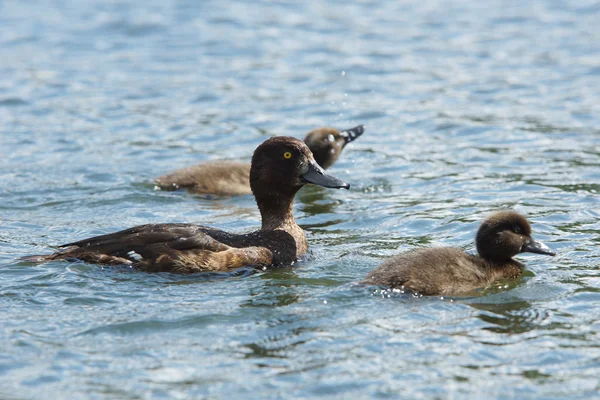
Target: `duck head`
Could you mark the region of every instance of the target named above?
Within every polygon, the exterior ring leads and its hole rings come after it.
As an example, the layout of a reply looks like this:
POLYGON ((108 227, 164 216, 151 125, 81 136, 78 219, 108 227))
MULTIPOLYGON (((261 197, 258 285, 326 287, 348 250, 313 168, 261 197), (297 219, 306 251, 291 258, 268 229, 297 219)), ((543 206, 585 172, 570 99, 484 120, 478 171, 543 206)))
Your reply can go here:
POLYGON ((491 261, 503 262, 522 252, 528 252, 554 256, 555 254, 551 249, 544 244, 534 239, 531 235, 531 228, 529 223, 525 217, 513 211, 508 210, 497 212, 488 217, 481 225, 476 236, 476 245, 479 255, 486 260, 491 261))
POLYGON ((308 183, 330 188, 340 188, 349 189, 349 184, 326 173, 317 163, 307 145, 300 140, 290 137, 279 136, 270 138, 264 142, 256 149, 252 158, 250 177, 250 186, 255 196, 261 196, 287 195, 292 197, 301 187, 308 183))
POLYGON ((334 128, 326 127, 316 129, 308 133, 304 141, 313 153, 315 159, 319 165, 326 169, 330 167, 338 158, 346 144, 347 144, 359 137, 364 131, 364 126, 360 125, 347 130, 341 131, 334 128))

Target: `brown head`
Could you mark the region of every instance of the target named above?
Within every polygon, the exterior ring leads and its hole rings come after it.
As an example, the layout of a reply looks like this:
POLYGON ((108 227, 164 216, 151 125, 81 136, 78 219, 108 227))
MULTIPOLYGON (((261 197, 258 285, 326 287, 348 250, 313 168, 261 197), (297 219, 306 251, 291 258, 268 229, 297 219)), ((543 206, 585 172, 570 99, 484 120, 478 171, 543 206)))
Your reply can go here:
POLYGON ((306 184, 310 183, 330 188, 341 188, 348 189, 350 185, 345 182, 325 173, 323 169, 317 164, 310 150, 302 141, 291 137, 280 136, 270 138, 261 144, 255 151, 252 160, 250 175, 250 186, 256 197, 273 196, 286 196, 293 197, 298 190, 306 184))
POLYGON ((329 127, 324 127, 316 129, 308 133, 304 141, 313 153, 315 159, 319 165, 326 169, 330 167, 338 158, 346 144, 347 144, 359 137, 364 131, 364 126, 360 125, 350 129, 342 131, 329 127))
POLYGON ((476 235, 476 244, 477 250, 480 256, 488 261, 495 262, 504 262, 516 255, 523 252, 528 252, 555 256, 554 252, 544 244, 533 239, 531 235, 531 228, 529 223, 525 217, 511 210, 496 212, 483 221, 476 235))

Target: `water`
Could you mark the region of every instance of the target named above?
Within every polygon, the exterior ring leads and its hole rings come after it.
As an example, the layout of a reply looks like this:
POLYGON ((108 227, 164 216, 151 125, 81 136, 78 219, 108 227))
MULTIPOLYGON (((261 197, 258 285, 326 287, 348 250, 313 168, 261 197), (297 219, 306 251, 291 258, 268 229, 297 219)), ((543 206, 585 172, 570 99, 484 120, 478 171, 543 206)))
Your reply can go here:
POLYGON ((590 398, 599 390, 600 269, 598 192, 600 188, 600 8, 596 2, 521 1, 297 2, 239 1, 0 2, 0 308, 0 398, 281 398, 285 397, 392 398, 590 398), (365 123, 366 133, 347 149, 331 173, 354 184, 351 192, 304 188, 296 198, 296 220, 306 230, 311 249, 309 257, 291 268, 253 274, 245 270, 231 276, 150 274, 125 269, 59 261, 35 266, 16 260, 22 255, 51 252, 54 245, 147 222, 196 222, 238 232, 254 229, 259 223, 253 198, 212 199, 154 190, 150 179, 183 166, 214 159, 248 159, 254 148, 271 135, 301 136, 321 124, 346 128, 365 123), (493 210, 510 206, 532 219, 535 236, 559 252, 556 258, 531 255, 520 257, 528 266, 522 280, 499 283, 470 298, 421 298, 354 285, 386 257, 411 248, 445 244, 473 250, 473 236, 480 220, 493 210))

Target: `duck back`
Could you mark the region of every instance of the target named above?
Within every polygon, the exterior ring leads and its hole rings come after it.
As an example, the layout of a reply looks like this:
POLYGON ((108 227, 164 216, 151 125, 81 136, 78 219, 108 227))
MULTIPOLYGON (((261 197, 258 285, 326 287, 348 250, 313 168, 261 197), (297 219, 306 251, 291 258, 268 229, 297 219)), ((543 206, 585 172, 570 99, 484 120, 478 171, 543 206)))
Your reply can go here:
POLYGON ((230 161, 218 161, 197 165, 181 169, 160 177, 155 180, 156 184, 163 190, 168 190, 187 189, 189 192, 197 194, 212 194, 220 196, 234 196, 238 195, 251 194, 249 183, 250 167, 250 163, 245 163, 230 161))
POLYGON ((485 286, 498 279, 520 274, 521 269, 519 263, 512 261, 503 267, 490 265, 480 257, 466 253, 461 249, 446 247, 439 248, 418 249, 392 257, 379 266, 368 274, 362 283, 387 286, 391 288, 408 290, 424 295, 448 295, 463 294, 485 286))
POLYGON ((172 223, 170 224, 147 224, 108 234, 90 238, 60 246, 63 250, 54 254, 45 256, 31 256, 27 259, 34 262, 67 259, 78 259, 88 262, 112 265, 125 264, 149 272, 167 271, 181 273, 191 273, 203 271, 225 271, 249 265, 289 265, 307 250, 306 239, 301 229, 287 231, 257 231, 247 234, 234 234, 208 227, 197 225, 172 223))

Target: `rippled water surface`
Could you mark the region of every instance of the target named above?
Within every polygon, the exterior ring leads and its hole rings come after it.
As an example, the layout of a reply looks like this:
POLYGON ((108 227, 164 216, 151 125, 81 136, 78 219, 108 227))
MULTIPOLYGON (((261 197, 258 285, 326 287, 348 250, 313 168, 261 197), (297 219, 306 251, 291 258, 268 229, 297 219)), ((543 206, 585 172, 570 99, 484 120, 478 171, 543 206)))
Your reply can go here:
POLYGON ((0 2, 0 398, 268 398, 332 396, 348 398, 590 398, 600 390, 600 235, 600 6, 595 1, 386 1, 279 2, 263 1, 47 1, 0 2), (298 194, 295 209, 298 222, 306 230, 311 250, 309 257, 293 267, 259 273, 244 270, 230 276, 149 274, 124 268, 65 262, 32 265, 18 260, 22 255, 51 252, 55 245, 147 222, 196 222, 242 233, 260 225, 252 196, 213 199, 153 190, 152 177, 208 159, 249 159, 253 149, 270 135, 301 136, 322 124, 345 128, 365 123, 366 134, 347 148, 331 173, 354 184, 349 192, 306 187, 298 194), (418 298, 355 284, 386 257, 409 249, 442 244, 473 249, 473 237, 480 220, 493 209, 511 207, 530 216, 535 234, 559 253, 554 258, 525 254, 526 272, 520 280, 499 283, 469 298, 418 298))

